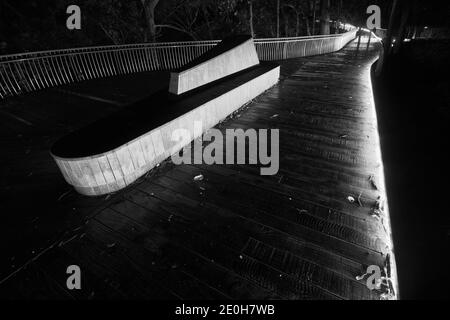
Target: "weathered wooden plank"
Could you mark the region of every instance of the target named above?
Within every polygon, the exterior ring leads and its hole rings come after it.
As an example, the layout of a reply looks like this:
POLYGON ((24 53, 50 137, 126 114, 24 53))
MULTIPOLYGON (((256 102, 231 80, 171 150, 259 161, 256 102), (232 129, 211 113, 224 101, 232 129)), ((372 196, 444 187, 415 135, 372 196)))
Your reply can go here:
MULTIPOLYGON (((109 222, 104 222, 113 227, 119 232, 132 241, 138 241, 143 244, 146 250, 154 254, 152 264, 147 266, 150 270, 172 270, 172 274, 177 270, 183 273, 186 273, 186 277, 193 277, 197 278, 199 282, 203 283, 217 291, 214 296, 219 297, 247 298, 256 299, 274 298, 277 296, 255 285, 248 283, 242 283, 242 278, 238 275, 226 268, 217 264, 200 253, 185 249, 190 240, 190 234, 185 232, 185 230, 179 230, 172 241, 167 241, 167 233, 173 222, 177 218, 168 214, 164 216, 127 201, 123 201, 118 204, 113 206, 115 212, 119 213, 123 216, 119 220, 135 225, 139 222, 140 229, 145 231, 139 232, 135 229, 120 230, 119 226, 112 226, 109 222), (240 283, 239 290, 236 290, 237 283, 240 283), (178 237, 182 237, 184 239, 178 242, 178 237)), ((171 276, 164 273, 157 277, 166 282, 173 283, 178 286, 171 278, 171 276)), ((195 291, 183 296, 191 300, 195 291)), ((193 289, 188 286, 183 289, 188 291, 193 289)), ((105 214, 114 215, 114 212, 109 211, 105 214)), ((197 288, 201 284, 196 284, 197 288)))
MULTIPOLYGON (((170 235, 171 241, 164 245, 164 250, 168 246, 176 244, 177 248, 174 253, 179 255, 180 249, 191 251, 205 257, 216 263, 235 272, 241 276, 254 282, 260 286, 286 298, 290 297, 292 298, 310 295, 309 291, 313 291, 318 295, 323 295, 329 298, 333 297, 324 292, 320 294, 321 290, 313 285, 306 282, 296 281, 286 274, 280 276, 279 270, 241 254, 239 248, 234 248, 222 243, 211 240, 211 230, 205 231, 208 235, 201 234, 194 230, 186 230, 181 221, 174 217, 169 217, 170 221, 164 220, 160 220, 161 227, 154 225, 152 232, 158 232, 162 229, 165 236, 170 235), (259 272, 253 273, 248 268, 259 270, 259 272), (165 223, 166 227, 163 227, 165 223)), ((187 214, 181 211, 176 211, 183 215, 187 214)))
MULTIPOLYGON (((203 219, 203 223, 206 226, 200 227, 199 231, 203 234, 208 234, 208 239, 209 237, 213 238, 213 234, 216 232, 220 232, 220 228, 226 227, 226 231, 222 236, 216 237, 221 239, 227 243, 233 242, 235 247, 240 248, 244 245, 244 249, 247 245, 246 242, 251 239, 246 237, 253 235, 255 235, 258 237, 264 237, 265 232, 261 232, 257 229, 253 228, 254 224, 243 221, 234 216, 235 223, 232 223, 231 217, 222 217, 223 210, 219 212, 211 210, 215 210, 209 207, 208 204, 205 203, 201 206, 205 208, 204 212, 200 213, 198 219, 203 219), (223 225, 220 221, 225 219, 227 225, 223 225), (247 226, 244 230, 240 230, 244 227, 242 226, 247 226), (242 242, 238 241, 242 238, 242 242), (250 228, 254 229, 252 232, 250 228)), ((153 201, 139 195, 139 193, 134 192, 132 197, 129 199, 156 210, 152 205, 153 201)), ((162 197, 162 192, 155 191, 155 197, 162 197)), ((354 274, 361 272, 362 268, 360 267, 353 270, 354 274)), ((353 276, 348 274, 347 276, 349 280, 346 280, 351 282, 354 281, 353 276)), ((356 295, 353 297, 359 296, 359 298, 368 297, 361 293, 356 295)), ((173 214, 176 215, 172 217, 174 224, 177 220, 176 213, 173 214)), ((361 288, 362 286, 368 295, 368 290, 361 283, 361 288)), ((193 220, 191 226, 194 224, 197 224, 196 220, 193 220)), ((332 263, 327 267, 332 268, 332 263)), ((341 282, 346 281, 339 278, 341 282)), ((333 292, 339 292, 337 289, 333 292)), ((186 202, 183 206, 187 206, 186 202)), ((340 257, 339 259, 341 260, 344 258, 340 257)), ((327 271, 321 271, 323 272, 327 273, 327 271)), ((195 219, 192 216, 191 219, 195 219)), ((196 228, 194 225, 192 228, 196 228)), ((169 198, 166 199, 169 201, 169 198)), ((184 209, 185 212, 187 209, 184 209)))

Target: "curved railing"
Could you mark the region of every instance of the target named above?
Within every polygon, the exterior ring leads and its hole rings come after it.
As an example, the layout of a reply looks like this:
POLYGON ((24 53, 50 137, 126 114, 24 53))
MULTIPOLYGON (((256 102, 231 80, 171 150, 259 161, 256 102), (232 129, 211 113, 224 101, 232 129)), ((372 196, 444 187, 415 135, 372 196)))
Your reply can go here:
POLYGON ((328 53, 339 50, 356 37, 356 29, 344 33, 332 35, 322 36, 301 37, 285 38, 259 39, 255 40, 255 43, 259 58, 266 61, 281 60, 328 53))
MULTIPOLYGON (((16 54, 0 56, 0 100, 12 96, 56 86, 92 79, 140 72, 160 70, 172 70, 180 67, 204 53, 216 45, 220 40, 204 41, 155 43, 110 46, 78 48, 16 54)), ((254 40, 259 59, 264 61, 279 60, 327 53, 339 50, 356 37, 356 28, 345 33, 341 34, 322 36, 283 38, 259 39, 254 40)))

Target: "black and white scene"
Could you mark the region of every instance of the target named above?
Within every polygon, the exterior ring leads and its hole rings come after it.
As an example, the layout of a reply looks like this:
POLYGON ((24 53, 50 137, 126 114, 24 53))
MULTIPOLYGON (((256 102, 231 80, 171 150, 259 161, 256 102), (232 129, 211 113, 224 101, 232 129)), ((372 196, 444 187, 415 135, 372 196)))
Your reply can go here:
POLYGON ((164 318, 193 319, 219 316, 280 318, 284 301, 295 308, 304 300, 393 300, 395 305, 397 300, 446 300, 450 298, 450 212, 447 201, 450 190, 449 150, 450 96, 450 1, 437 0, 0 0, 0 301, 46 300, 51 301, 160 300, 164 318))

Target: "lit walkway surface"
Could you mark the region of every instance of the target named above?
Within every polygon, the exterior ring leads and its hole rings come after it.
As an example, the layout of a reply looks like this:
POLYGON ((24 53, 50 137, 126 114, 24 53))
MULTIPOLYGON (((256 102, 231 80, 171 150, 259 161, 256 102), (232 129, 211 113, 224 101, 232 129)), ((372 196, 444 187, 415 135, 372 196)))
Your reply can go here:
POLYGON ((231 128, 280 129, 280 170, 276 176, 260 176, 259 168, 251 165, 174 165, 168 160, 127 189, 106 197, 89 198, 78 195, 65 184, 48 152, 51 143, 66 132, 117 110, 123 103, 147 94, 149 85, 156 90, 169 80, 165 74, 141 74, 104 85, 107 80, 50 90, 9 100, 0 110, 2 162, 2 173, 7 179, 1 182, 4 224, 2 237, 0 295, 9 298, 20 297, 82 299, 109 298, 188 299, 381 299, 381 290, 369 290, 363 277, 369 265, 386 266, 396 288, 396 276, 376 119, 369 70, 377 55, 376 44, 366 51, 366 42, 356 51, 357 43, 353 42, 337 53, 282 62, 282 79, 278 84, 217 127, 223 131, 231 128), (66 267, 72 264, 79 265, 83 275, 83 289, 78 291, 66 291, 66 267), (27 164, 18 160, 26 154, 27 164), (193 179, 201 174, 204 180, 193 179))

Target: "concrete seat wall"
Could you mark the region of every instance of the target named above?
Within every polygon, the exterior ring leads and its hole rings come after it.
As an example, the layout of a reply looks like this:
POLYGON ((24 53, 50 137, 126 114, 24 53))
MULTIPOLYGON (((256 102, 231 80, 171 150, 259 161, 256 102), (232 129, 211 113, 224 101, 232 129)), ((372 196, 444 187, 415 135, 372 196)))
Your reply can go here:
POLYGON ((207 130, 217 124, 229 115, 277 83, 279 78, 280 70, 277 66, 239 86, 205 103, 153 130, 113 150, 100 154, 82 158, 63 158, 53 155, 66 181, 73 186, 81 194, 92 196, 107 194, 120 190, 131 184, 161 162, 184 147, 175 148, 176 142, 172 141, 172 132, 180 128, 188 130, 194 140, 204 132, 194 132, 194 121, 201 121, 203 125, 203 131, 207 130))
POLYGON ((252 37, 242 43, 210 59, 193 66, 189 69, 178 72, 172 72, 171 75, 169 87, 169 91, 173 94, 179 95, 212 82, 259 64, 259 60, 252 37))

